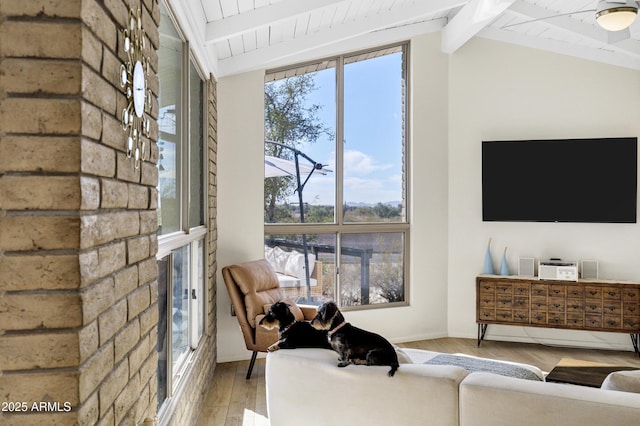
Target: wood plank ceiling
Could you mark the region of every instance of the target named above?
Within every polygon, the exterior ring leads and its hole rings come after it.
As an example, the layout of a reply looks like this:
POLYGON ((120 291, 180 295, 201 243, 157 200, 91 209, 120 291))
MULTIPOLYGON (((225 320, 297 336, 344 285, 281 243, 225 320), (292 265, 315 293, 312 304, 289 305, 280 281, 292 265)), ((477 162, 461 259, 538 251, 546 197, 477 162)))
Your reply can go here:
POLYGON ((599 27, 595 21, 596 0, 313 0, 167 0, 183 27, 184 32, 197 52, 205 69, 221 77, 263 68, 271 68, 392 43, 426 33, 442 32, 442 52, 453 54, 473 37, 483 37, 640 70, 640 19, 636 20, 627 32, 610 33, 599 27))

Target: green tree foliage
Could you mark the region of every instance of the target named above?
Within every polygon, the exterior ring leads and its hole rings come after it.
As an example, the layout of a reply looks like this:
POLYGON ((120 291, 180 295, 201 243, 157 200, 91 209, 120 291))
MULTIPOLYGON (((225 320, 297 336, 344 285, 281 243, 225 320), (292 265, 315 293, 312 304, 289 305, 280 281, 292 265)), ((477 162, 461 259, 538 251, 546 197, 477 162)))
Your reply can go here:
MULTIPOLYGON (((318 115, 321 105, 308 105, 307 99, 309 94, 316 89, 315 82, 312 74, 304 74, 265 84, 265 139, 283 144, 294 148, 304 143, 314 143, 324 133, 331 136, 330 130, 320 122, 318 115)), ((277 203, 282 202, 294 192, 296 183, 293 177, 274 177, 265 180, 264 204, 265 208, 265 222, 272 223, 282 221, 282 211, 278 212, 277 203)), ((293 159, 292 151, 281 146, 270 144, 265 144, 265 154, 284 159, 293 159)))

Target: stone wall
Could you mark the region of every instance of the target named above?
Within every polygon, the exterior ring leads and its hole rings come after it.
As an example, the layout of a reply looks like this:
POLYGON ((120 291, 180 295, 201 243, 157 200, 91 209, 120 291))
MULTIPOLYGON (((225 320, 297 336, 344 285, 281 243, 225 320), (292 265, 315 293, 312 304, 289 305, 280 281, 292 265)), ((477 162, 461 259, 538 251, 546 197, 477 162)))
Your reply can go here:
MULTIPOLYGON (((157 141, 157 61, 159 12, 158 0, 1 0, 0 11, 0 402, 25 402, 27 413, 0 413, 0 425, 134 424, 156 415, 157 322, 157 167, 158 151, 155 143, 148 143, 148 159, 138 170, 125 154, 125 139, 120 120, 126 98, 119 84, 119 66, 125 59, 120 31, 126 26, 129 8, 141 8, 152 70, 148 83, 153 93, 151 141, 157 141)), ((209 81, 209 188, 210 244, 208 296, 210 301, 205 341, 194 362, 193 383, 185 387, 173 416, 178 424, 195 419, 215 363, 216 134, 215 82, 209 81)))

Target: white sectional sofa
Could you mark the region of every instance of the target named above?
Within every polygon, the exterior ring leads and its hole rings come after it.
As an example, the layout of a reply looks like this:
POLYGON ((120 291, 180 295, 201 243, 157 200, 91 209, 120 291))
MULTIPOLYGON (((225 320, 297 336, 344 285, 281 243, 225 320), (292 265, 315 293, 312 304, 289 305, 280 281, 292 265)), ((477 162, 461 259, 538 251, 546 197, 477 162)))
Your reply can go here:
MULTIPOLYGON (((619 426, 640 424, 640 394, 529 380, 482 372, 470 372, 459 366, 423 364, 438 353, 411 349, 402 350, 412 363, 402 364, 394 377, 387 377, 388 367, 351 365, 344 368, 337 368, 337 354, 331 350, 315 349, 279 350, 268 354, 265 370, 268 414, 272 426, 303 425, 471 425, 475 426, 520 425, 596 425, 619 426)), ((536 367, 510 363, 515 366, 528 369, 537 375, 543 375, 536 367)))

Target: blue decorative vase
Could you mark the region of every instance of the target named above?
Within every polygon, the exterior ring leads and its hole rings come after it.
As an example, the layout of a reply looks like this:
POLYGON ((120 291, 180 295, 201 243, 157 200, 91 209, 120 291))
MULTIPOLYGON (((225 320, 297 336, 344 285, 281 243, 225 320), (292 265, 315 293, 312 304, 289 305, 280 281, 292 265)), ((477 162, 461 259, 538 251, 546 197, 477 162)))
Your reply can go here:
POLYGON ((491 243, 491 238, 489 238, 489 240, 486 252, 483 271, 483 274, 494 274, 494 267, 493 263, 490 249, 491 243))
POLYGON ((511 275, 510 274, 506 258, 507 247, 505 247, 505 250, 504 250, 500 268, 500 275, 505 276, 511 275))

